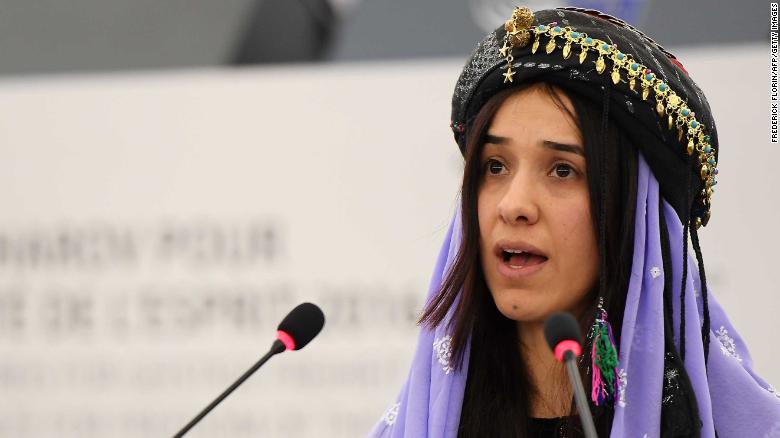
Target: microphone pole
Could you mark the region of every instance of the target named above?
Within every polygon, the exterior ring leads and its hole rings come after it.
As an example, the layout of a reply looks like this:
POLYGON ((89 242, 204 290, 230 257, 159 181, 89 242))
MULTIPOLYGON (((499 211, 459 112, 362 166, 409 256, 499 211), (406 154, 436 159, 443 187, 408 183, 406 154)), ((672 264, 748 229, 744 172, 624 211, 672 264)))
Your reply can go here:
POLYGON ((564 358, 570 382, 574 391, 574 395, 577 408, 580 414, 582 424, 583 424, 586 438, 597 438, 597 434, 595 428, 582 382, 580 376, 575 360, 576 356, 570 349, 564 352, 564 358))
POLYGON ((175 435, 174 438, 181 438, 204 417, 229 395, 248 378, 268 360, 274 355, 285 351, 286 347, 278 338, 272 345, 271 349, 256 363, 223 392, 196 416, 175 435))
POLYGON ((274 355, 289 350, 299 350, 306 346, 321 330, 325 322, 324 315, 319 307, 314 304, 306 302, 296 306, 282 321, 277 328, 277 338, 273 343, 269 351, 257 362, 179 431, 173 438, 181 438, 204 417, 274 355))
POLYGON ((574 394, 575 401, 585 433, 585 438, 598 438, 575 358, 582 353, 581 342, 581 336, 579 326, 575 318, 570 313, 558 312, 545 319, 544 328, 545 337, 557 360, 565 362, 567 372, 574 394))

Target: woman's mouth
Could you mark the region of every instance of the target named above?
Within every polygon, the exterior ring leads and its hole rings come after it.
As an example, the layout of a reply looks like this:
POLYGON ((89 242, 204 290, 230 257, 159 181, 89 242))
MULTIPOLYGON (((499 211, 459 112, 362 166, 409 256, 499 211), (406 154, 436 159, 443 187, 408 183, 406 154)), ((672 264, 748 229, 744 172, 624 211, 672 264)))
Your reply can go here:
POLYGON ((504 250, 503 253, 503 262, 513 269, 519 269, 530 266, 538 265, 547 261, 547 257, 524 251, 504 250))
POLYGON ((510 279, 517 279, 522 277, 526 277, 540 271, 546 264, 548 257, 524 251, 516 250, 504 250, 498 260, 497 269, 502 275, 510 279))

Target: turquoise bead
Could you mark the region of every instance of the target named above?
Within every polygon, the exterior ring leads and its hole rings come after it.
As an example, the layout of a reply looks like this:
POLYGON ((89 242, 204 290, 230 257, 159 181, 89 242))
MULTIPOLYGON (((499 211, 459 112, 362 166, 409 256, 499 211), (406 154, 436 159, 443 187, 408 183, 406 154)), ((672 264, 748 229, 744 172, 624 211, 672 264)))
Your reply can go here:
POLYGON ((603 45, 602 43, 601 49, 605 51, 607 51, 609 49, 609 45, 605 43, 603 45))
POLYGON ((705 154, 706 153, 710 153, 712 149, 711 148, 708 144, 704 149, 705 154))
POLYGON ((579 33, 577 32, 572 32, 571 35, 572 38, 577 38, 579 37, 579 33))
POLYGON ((654 76, 654 74, 652 73, 645 75, 646 80, 651 81, 653 80, 654 76))
POLYGON ((709 137, 708 135, 704 137, 704 139, 706 142, 710 142, 710 135, 709 137))
POLYGON ((545 25, 539 25, 537 29, 540 31, 544 31, 546 29, 545 25))
POLYGON ((617 56, 618 59, 620 60, 624 59, 625 55, 622 53, 618 53, 617 56))
POLYGON ((688 109, 683 109, 681 112, 682 115, 684 116, 688 116, 690 114, 690 110, 688 109))
POLYGON ((664 84, 660 84, 659 86, 659 90, 661 91, 665 91, 666 89, 666 85, 664 84))
POLYGON ((698 124, 695 120, 691 122, 691 126, 692 128, 696 128, 698 125, 698 124))
POLYGON ((585 41, 587 44, 591 44, 593 41, 591 37, 587 37, 585 40, 585 41))
POLYGON ((630 67, 631 69, 635 71, 638 70, 639 64, 637 63, 632 63, 630 67))
POLYGON ((558 26, 557 26, 552 30, 557 33, 561 31, 561 28, 558 26))
POLYGON ((715 164, 715 160, 714 158, 710 158, 709 161, 710 164, 713 165, 715 164))

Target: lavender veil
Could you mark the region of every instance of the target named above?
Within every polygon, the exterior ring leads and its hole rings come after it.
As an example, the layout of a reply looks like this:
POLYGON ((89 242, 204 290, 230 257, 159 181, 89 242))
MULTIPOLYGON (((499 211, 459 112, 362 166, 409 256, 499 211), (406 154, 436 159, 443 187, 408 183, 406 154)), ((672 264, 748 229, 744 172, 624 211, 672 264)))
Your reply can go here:
MULTIPOLYGON (((638 179, 633 262, 625 309, 619 350, 622 390, 616 403, 610 437, 660 438, 662 387, 664 383, 664 276, 671 275, 673 284, 680 285, 682 280, 683 225, 675 212, 665 199, 661 205, 658 182, 642 155, 638 154, 638 179), (672 272, 664 272, 659 221, 661 212, 668 227, 672 272)), ((780 393, 754 373, 750 352, 711 292, 708 298, 710 320, 709 355, 706 367, 701 332, 703 305, 699 292, 701 283, 693 257, 688 254, 687 292, 685 299, 685 366, 697 399, 699 415, 703 424, 700 436, 705 438, 726 437, 780 438, 780 393)), ((410 437, 449 438, 457 436, 469 360, 469 348, 465 351, 462 369, 450 367, 450 335, 444 330, 452 314, 433 331, 422 326, 412 365, 406 381, 397 397, 371 431, 369 437, 410 437)), ((459 206, 454 214, 439 254, 428 291, 428 301, 436 294, 447 271, 454 261, 461 237, 461 214, 459 206)), ((679 345, 680 290, 675 286, 673 304, 675 344, 679 345)))

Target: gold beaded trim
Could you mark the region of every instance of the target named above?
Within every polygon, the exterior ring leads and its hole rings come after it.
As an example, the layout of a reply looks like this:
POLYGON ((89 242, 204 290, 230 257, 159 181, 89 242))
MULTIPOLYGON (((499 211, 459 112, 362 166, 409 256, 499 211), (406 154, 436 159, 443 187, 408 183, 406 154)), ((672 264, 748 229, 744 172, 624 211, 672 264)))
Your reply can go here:
POLYGON ((534 34, 535 38, 531 50, 532 55, 536 53, 540 45, 540 36, 549 37, 545 49, 548 55, 556 49, 556 38, 561 38, 564 43, 562 53, 563 59, 569 59, 572 53, 572 45, 576 45, 580 51, 579 56, 580 65, 584 62, 589 52, 594 51, 599 57, 594 61, 598 74, 604 73, 607 69, 605 58, 612 61, 611 78, 614 84, 628 81, 629 89, 639 94, 635 86, 640 82, 642 100, 647 100, 652 89, 656 102, 655 110, 660 118, 666 116, 668 129, 677 128, 679 142, 685 132, 687 140, 687 152, 690 157, 696 150, 699 161, 699 175, 705 186, 701 193, 702 203, 705 208, 704 218, 696 217, 696 228, 706 224, 710 216, 711 197, 717 182, 715 178, 718 173, 714 147, 710 143, 710 136, 705 134, 703 125, 695 118, 695 114, 681 97, 647 67, 634 61, 632 56, 618 50, 617 46, 598 39, 589 37, 586 33, 577 31, 568 26, 561 27, 555 22, 544 25, 533 26, 534 14, 528 7, 519 7, 514 10, 512 17, 505 24, 506 34, 500 52, 507 62, 504 82, 512 82, 515 73, 512 69, 513 56, 511 52, 513 48, 525 47, 530 41, 530 33, 534 34))

